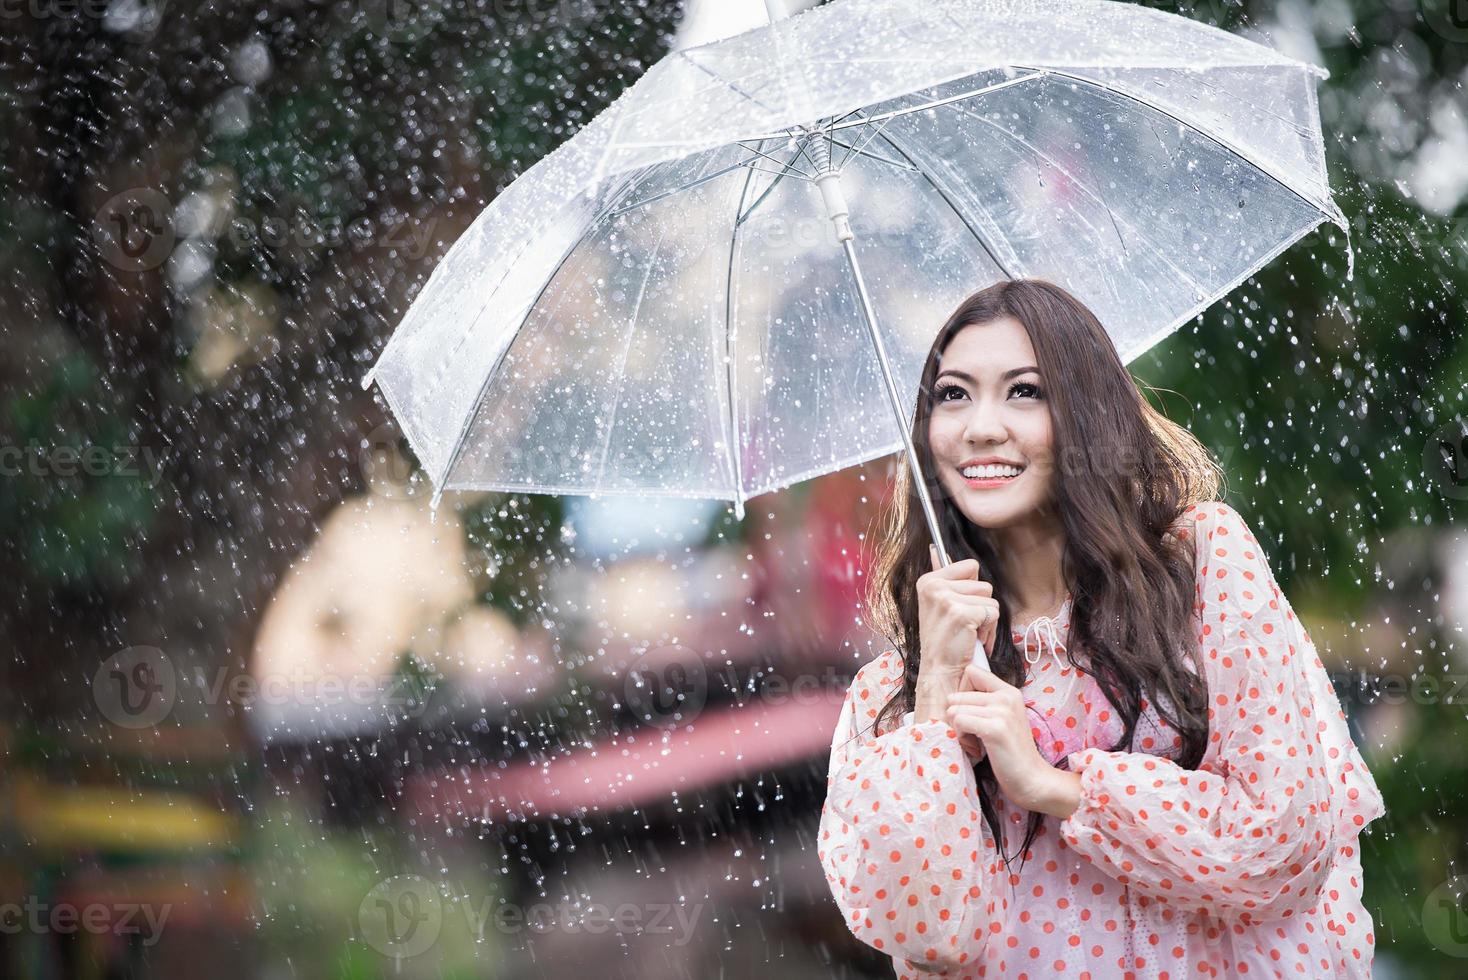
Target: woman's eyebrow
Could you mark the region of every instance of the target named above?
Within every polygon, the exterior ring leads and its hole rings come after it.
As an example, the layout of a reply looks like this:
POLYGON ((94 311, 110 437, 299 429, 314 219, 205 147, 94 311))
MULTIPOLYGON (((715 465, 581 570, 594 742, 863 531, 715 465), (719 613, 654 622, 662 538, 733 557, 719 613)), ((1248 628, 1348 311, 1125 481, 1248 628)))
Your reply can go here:
MULTIPOLYGON (((1001 381, 1030 372, 1039 373, 1037 366, 1031 365, 1012 369, 1003 373, 1000 378, 1001 381)), ((976 379, 968 373, 954 369, 945 369, 939 373, 938 377, 951 374, 973 384, 977 383, 976 379)))

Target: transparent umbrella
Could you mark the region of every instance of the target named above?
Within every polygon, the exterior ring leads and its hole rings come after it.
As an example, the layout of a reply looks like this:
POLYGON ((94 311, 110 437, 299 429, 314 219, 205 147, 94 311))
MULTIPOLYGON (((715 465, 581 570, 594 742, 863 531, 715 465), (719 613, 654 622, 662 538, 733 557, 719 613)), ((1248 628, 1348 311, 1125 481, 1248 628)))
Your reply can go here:
POLYGON ((754 30, 667 55, 582 130, 518 178, 483 211, 438 264, 363 384, 376 380, 434 486, 433 506, 446 488, 727 498, 741 517, 746 498, 897 451, 904 451, 942 562, 950 562, 908 432, 923 360, 938 328, 962 298, 999 277, 1043 276, 1071 291, 1095 311, 1126 361, 1137 357, 1325 220, 1350 231, 1329 192, 1315 92, 1326 71, 1215 28, 1139 5, 1101 0, 838 0, 754 30))

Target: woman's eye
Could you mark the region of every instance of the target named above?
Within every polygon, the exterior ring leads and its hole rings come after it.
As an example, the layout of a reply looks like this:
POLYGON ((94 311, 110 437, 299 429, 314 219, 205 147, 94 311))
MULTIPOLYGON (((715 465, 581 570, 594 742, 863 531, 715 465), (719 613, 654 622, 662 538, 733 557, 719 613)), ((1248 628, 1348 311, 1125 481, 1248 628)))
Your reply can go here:
POLYGON ((1026 390, 1031 393, 1029 397, 1040 398, 1042 394, 1040 388, 1032 382, 1019 382, 1010 387, 1011 394, 1021 390, 1026 390))
POLYGON ((953 400, 948 397, 950 393, 956 393, 966 396, 966 392, 960 386, 949 384, 945 385, 941 385, 935 389, 934 396, 936 401, 953 400))

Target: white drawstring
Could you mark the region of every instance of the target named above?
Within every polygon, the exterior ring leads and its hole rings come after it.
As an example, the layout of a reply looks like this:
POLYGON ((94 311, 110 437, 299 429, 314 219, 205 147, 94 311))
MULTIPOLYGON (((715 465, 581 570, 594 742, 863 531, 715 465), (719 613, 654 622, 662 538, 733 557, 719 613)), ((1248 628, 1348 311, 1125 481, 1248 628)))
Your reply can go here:
POLYGON ((1048 637, 1050 651, 1058 669, 1065 670, 1065 665, 1058 652, 1059 640, 1055 626, 1064 616, 1071 600, 1069 596, 1062 605, 1060 611, 1053 617, 1049 615, 1038 617, 1026 625, 1022 635, 1022 648, 1026 662, 1033 666, 1039 663, 1044 651, 1043 639, 1048 637), (1036 631, 1036 648, 1034 658, 1030 656, 1029 636, 1031 628, 1036 631))

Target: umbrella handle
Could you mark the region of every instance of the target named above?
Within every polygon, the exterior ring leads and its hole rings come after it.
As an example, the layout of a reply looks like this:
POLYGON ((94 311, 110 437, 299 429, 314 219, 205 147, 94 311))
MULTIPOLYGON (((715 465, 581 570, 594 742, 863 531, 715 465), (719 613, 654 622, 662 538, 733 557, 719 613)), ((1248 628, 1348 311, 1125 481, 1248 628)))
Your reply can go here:
POLYGON ((990 663, 981 639, 976 638, 973 655, 971 660, 972 664, 981 668, 987 671, 990 670, 990 663))

